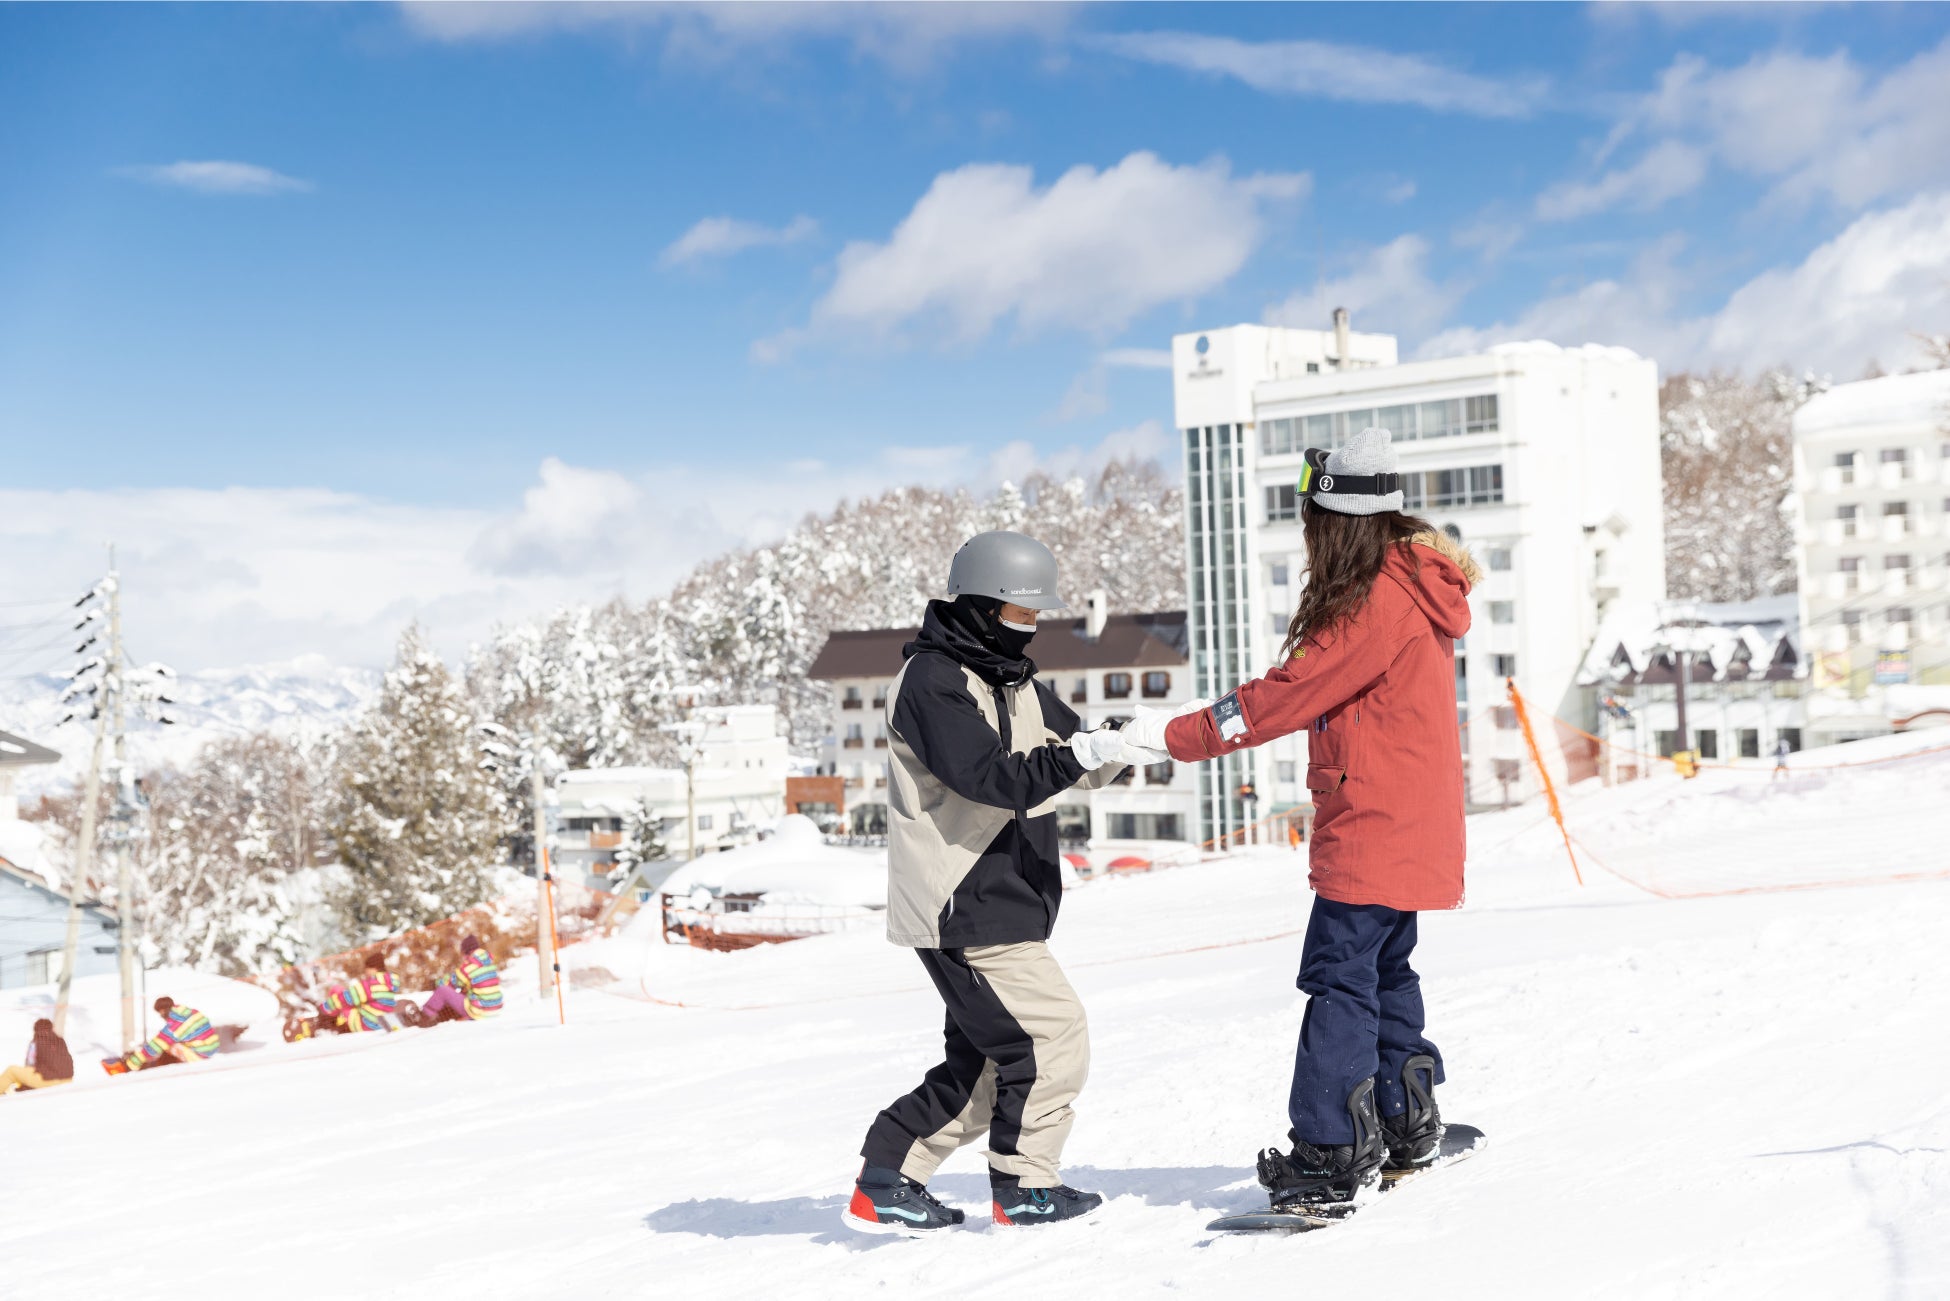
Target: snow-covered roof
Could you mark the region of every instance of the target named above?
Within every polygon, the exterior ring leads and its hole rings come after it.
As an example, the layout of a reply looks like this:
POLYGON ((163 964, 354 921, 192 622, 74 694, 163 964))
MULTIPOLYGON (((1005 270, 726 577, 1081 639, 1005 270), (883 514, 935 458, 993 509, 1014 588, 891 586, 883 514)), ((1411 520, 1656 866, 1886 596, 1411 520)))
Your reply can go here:
POLYGON ((1950 369, 1897 375, 1838 385, 1810 399, 1793 415, 1793 426, 1797 437, 1840 429, 1939 425, 1950 421, 1950 369))
POLYGON ((1581 665, 1577 681, 1587 685, 1638 678, 1654 668, 1666 653, 1683 650, 1693 655, 1693 680, 1721 681, 1802 676, 1805 670, 1800 653, 1797 597, 1789 594, 1741 602, 1623 602, 1608 612, 1581 665))
POLYGON ((1545 340, 1508 341, 1494 345, 1487 350, 1491 356, 1506 357, 1529 355, 1574 356, 1626 362, 1642 360, 1640 355, 1631 349, 1620 346, 1589 343, 1578 345, 1561 345, 1545 340))
POLYGON ((725 894, 761 894, 775 901, 791 900, 836 905, 884 906, 888 897, 885 853, 866 853, 827 845, 817 825, 802 815, 792 814, 781 818, 776 833, 767 839, 720 853, 704 855, 672 872, 659 889, 681 896, 700 886, 725 894))

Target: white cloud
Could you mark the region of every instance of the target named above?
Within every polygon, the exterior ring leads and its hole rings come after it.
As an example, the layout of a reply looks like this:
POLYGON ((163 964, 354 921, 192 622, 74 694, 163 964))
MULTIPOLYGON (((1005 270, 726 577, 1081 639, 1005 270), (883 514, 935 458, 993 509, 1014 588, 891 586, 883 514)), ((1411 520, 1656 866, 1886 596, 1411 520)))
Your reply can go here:
POLYGON ((1171 31, 1153 31, 1088 37, 1086 43, 1138 61, 1231 77, 1266 93, 1366 103, 1408 104, 1436 111, 1502 118, 1526 117, 1541 100, 1547 86, 1541 78, 1527 77, 1499 81, 1451 69, 1421 56, 1367 47, 1306 40, 1253 43, 1228 37, 1171 31))
POLYGON ((1647 211, 1697 187, 1706 177, 1709 161, 1705 150, 1673 139, 1658 143, 1631 166, 1613 170, 1591 182, 1563 182, 1548 189, 1536 200, 1536 215, 1543 221, 1575 220, 1620 205, 1647 211))
POLYGON ((1107 349, 1098 354, 1091 365, 1074 377, 1051 418, 1060 423, 1095 417, 1109 410, 1109 371, 1113 369, 1170 370, 1172 357, 1168 349, 1127 348, 1107 349))
POLYGON ((1877 77, 1842 51, 1821 58, 1785 51, 1763 54, 1736 68, 1715 68, 1694 54, 1679 57, 1663 72, 1656 87, 1623 117, 1601 155, 1636 135, 1654 138, 1653 154, 1679 140, 1709 151, 1724 166, 1771 183, 1774 201, 1799 202, 1825 197, 1847 208, 1860 208, 1950 181, 1950 39, 1877 77))
POLYGON ((219 160, 184 161, 167 164, 134 166, 115 169, 115 174, 157 185, 222 195, 262 195, 311 191, 314 187, 310 181, 288 176, 269 168, 242 162, 219 160))
POLYGON ((1107 334, 1160 304, 1190 300, 1228 281, 1263 241, 1268 204, 1303 196, 1310 182, 1304 174, 1233 175, 1225 159, 1180 168, 1141 151, 1102 171, 1077 165, 1040 190, 1029 167, 975 163, 939 175, 885 242, 851 242, 838 257, 832 285, 814 306, 808 325, 754 345, 760 360, 775 358, 808 338, 842 335, 895 340, 909 326, 949 343, 974 343, 1008 319, 1026 335, 1062 326, 1107 334))
POLYGON ((1175 478, 1180 471, 1176 443, 1157 420, 1147 420, 1137 425, 1109 433, 1095 444, 1070 446, 1041 454, 1026 440, 1012 440, 990 454, 983 477, 989 483, 1009 482, 1020 483, 1037 470, 1059 478, 1095 476, 1113 461, 1158 459, 1166 474, 1175 478))
POLYGON ((725 64, 757 54, 775 54, 794 41, 827 39, 843 41, 857 56, 875 59, 900 72, 914 75, 931 67, 951 48, 974 41, 1023 36, 1054 38, 1068 27, 1074 7, 1066 4, 967 3, 867 4, 818 2, 766 3, 475 3, 446 0, 410 0, 401 7, 408 26, 427 38, 449 42, 506 40, 552 33, 595 33, 628 40, 643 34, 661 36, 667 57, 689 63, 725 64))
POLYGON ((1575 292, 1541 300, 1508 323, 1446 330, 1423 345, 1418 355, 1437 356, 1477 351, 1498 342, 1542 337, 1563 344, 1590 342, 1623 344, 1658 359, 1665 369, 1717 364, 1745 368, 1784 364, 1844 375, 1856 374, 1870 358, 1895 367, 1916 362, 1918 348, 1911 331, 1938 329, 1950 318, 1950 191, 1918 196, 1900 207, 1863 216, 1796 265, 1769 270, 1738 288, 1717 311, 1688 316, 1680 307, 1691 278, 1679 264, 1681 242, 1671 238, 1645 253, 1623 279, 1597 281, 1575 292))
MULTIPOLYGON (((103 539, 114 539, 124 580, 126 638, 132 656, 170 663, 180 671, 284 661, 312 653, 344 665, 384 665, 403 626, 418 619, 444 655, 456 659, 499 624, 535 615, 567 602, 656 596, 704 559, 736 546, 763 544, 840 501, 912 484, 985 488, 1040 465, 1061 472, 1087 472, 1120 455, 1169 455, 1171 443, 1160 430, 1142 426, 1110 435, 1093 446, 1062 448, 1044 458, 1022 443, 991 453, 964 445, 891 447, 837 465, 805 459, 724 466, 667 466, 632 474, 547 459, 518 504, 507 510, 411 504, 309 488, 0 490, 0 603, 77 597, 100 576, 103 539)), ((0 648, 0 678, 42 672, 73 663, 64 601, 40 607, 6 606, 15 624, 48 609, 48 638, 9 635, 0 648)))
POLYGON ((1446 318, 1467 288, 1459 282, 1439 282, 1428 272, 1429 243, 1419 235, 1409 234, 1364 252, 1345 273, 1324 281, 1309 290, 1297 291, 1263 311, 1265 323, 1319 329, 1327 328, 1334 307, 1346 307, 1354 317, 1358 328, 1413 334, 1432 329, 1446 318))
POLYGON ((759 223, 725 216, 702 218, 662 252, 658 263, 666 267, 732 255, 752 248, 786 246, 810 240, 818 234, 818 223, 809 216, 799 215, 782 227, 768 227, 759 223))

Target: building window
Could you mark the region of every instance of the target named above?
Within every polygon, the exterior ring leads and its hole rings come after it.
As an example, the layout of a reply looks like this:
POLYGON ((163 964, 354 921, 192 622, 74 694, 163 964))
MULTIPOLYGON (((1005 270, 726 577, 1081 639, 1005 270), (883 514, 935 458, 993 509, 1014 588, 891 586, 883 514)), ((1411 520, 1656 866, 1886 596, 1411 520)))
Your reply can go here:
POLYGON ((1071 703, 1076 704, 1087 703, 1088 697, 1088 679, 1079 677, 1073 680, 1070 696, 1071 703))
POLYGON ((844 688, 841 704, 843 709, 856 710, 862 708, 862 700, 858 686, 848 686, 844 688))
POLYGON ((1283 587, 1289 584, 1289 566, 1284 562, 1276 562, 1271 565, 1270 572, 1270 584, 1275 587, 1283 587))
POLYGON ((845 748, 861 748, 864 743, 862 724, 856 723, 847 723, 843 744, 845 748))
POLYGON ((1148 814, 1115 813, 1107 815, 1106 824, 1110 839, 1123 840, 1183 840, 1180 830, 1180 820, 1177 814, 1148 814))
POLYGON ((1890 590, 1906 590, 1910 584, 1911 557, 1907 554, 1891 554, 1884 557, 1885 587, 1890 590))
POLYGON ((1492 654, 1492 673, 1499 678, 1514 678, 1517 673, 1517 660, 1515 654, 1492 654))
POLYGON ((1845 631, 1845 638, 1848 645, 1852 646, 1860 643, 1862 631, 1862 612, 1858 610, 1843 610, 1841 614, 1841 621, 1845 631))
POLYGON ((1166 760, 1161 762, 1145 766, 1144 771, 1146 785, 1169 785, 1174 778, 1174 761, 1166 760))
POLYGON ((1837 518, 1840 522, 1841 537, 1852 538, 1859 535, 1859 507, 1855 505, 1845 505, 1837 508, 1837 518))
POLYGON ((1467 661, 1465 656, 1457 655, 1455 659, 1455 690, 1456 698, 1459 703, 1466 702, 1468 697, 1466 665, 1467 661))
POLYGON ((1488 550, 1488 566, 1491 571, 1502 572, 1512 570, 1512 549, 1507 547, 1493 547, 1488 550))
POLYGON ((1268 485, 1265 489, 1265 515, 1267 523, 1288 522, 1296 520, 1298 516, 1298 500, 1295 485, 1291 484, 1268 485))
POLYGON ((1777 734, 1780 738, 1786 740, 1790 751, 1799 752, 1802 747, 1802 733, 1799 727, 1782 727, 1777 734))
POLYGON ((53 980, 58 969, 52 960, 58 951, 54 950, 31 951, 25 955, 25 983, 30 986, 48 984, 53 980))
POLYGON ((1502 466, 1495 465, 1410 473, 1402 476, 1406 510, 1453 508, 1470 505, 1494 504, 1503 501, 1502 466))
POLYGON ((1886 448, 1881 450, 1880 461, 1884 466, 1893 465, 1898 467, 1895 476, 1898 480, 1906 480, 1912 478, 1912 465, 1907 448, 1886 448))
POLYGON ((1490 618, 1492 623, 1507 625, 1514 623, 1514 601, 1493 601, 1489 603, 1490 618))
POLYGON ((1886 623, 1892 630, 1900 628, 1906 629, 1912 620, 1912 612, 1909 607, 1893 606, 1886 611, 1885 618, 1886 623))
POLYGON ((1472 434, 1498 431, 1499 425, 1499 408, 1497 395, 1491 394, 1477 397, 1471 397, 1466 400, 1466 432, 1472 434))
POLYGON ((1515 730, 1519 724, 1517 715, 1514 706, 1506 705, 1492 706, 1491 713, 1494 726, 1500 730, 1515 730))
POLYGON ((1855 481, 1855 471, 1858 455, 1854 452, 1835 453, 1834 461, 1838 482, 1842 485, 1852 485, 1855 481))
POLYGON ((1695 750, 1700 758, 1711 760, 1718 758, 1718 738, 1717 731, 1713 729, 1700 729, 1695 734, 1695 750))
POLYGON ((877 710, 884 710, 887 703, 886 687, 877 687, 872 702, 873 707, 877 710))
POLYGON ((1760 734, 1758 728, 1737 728, 1737 740, 1740 758, 1758 758, 1760 754, 1760 734))
POLYGON ((1164 671, 1148 671, 1143 675, 1142 692, 1145 698, 1161 698, 1169 694, 1170 684, 1170 674, 1164 671))
POLYGON ((1860 586, 1860 557, 1839 557, 1837 564, 1838 572, 1841 577, 1841 586, 1844 593, 1852 593, 1858 591, 1860 586))
POLYGON ((1127 699, 1132 692, 1132 675, 1125 672, 1112 672, 1104 675, 1104 692, 1107 699, 1127 699))
POLYGON ((709 830, 713 828, 713 815, 707 813, 697 815, 697 826, 700 831, 709 830))
POLYGON ((1898 535, 1906 535, 1909 531, 1908 502, 1888 502, 1883 505, 1883 517, 1885 521, 1885 533, 1893 532, 1898 535), (1887 522, 1892 519, 1898 521, 1892 526, 1887 522))
POLYGON ((1288 455, 1304 449, 1304 444, 1296 442, 1300 422, 1292 419, 1282 418, 1263 421, 1260 426, 1262 454, 1267 456, 1288 455))
POLYGON ((1655 746, 1659 757, 1670 758, 1678 751, 1678 734, 1676 730, 1655 730, 1655 746))

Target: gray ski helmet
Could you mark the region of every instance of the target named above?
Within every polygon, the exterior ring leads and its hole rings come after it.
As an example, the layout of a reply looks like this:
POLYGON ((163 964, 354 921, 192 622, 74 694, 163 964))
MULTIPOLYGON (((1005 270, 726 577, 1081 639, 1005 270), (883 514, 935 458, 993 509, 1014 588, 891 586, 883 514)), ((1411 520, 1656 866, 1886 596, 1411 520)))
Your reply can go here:
POLYGON ((986 596, 1029 609, 1044 611, 1064 608, 1067 604, 1057 593, 1057 561, 1047 546, 1025 535, 1008 531, 992 531, 979 534, 964 543, 952 560, 948 584, 948 596, 975 595, 986 596))

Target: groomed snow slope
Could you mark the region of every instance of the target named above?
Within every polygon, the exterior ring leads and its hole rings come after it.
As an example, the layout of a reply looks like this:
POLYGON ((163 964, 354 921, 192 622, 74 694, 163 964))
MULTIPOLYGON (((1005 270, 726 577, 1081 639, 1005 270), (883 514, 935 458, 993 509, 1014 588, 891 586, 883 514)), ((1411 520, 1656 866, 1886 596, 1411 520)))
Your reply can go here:
MULTIPOLYGON (((574 953, 621 979, 572 993, 566 1029, 524 991, 533 963, 516 964, 510 1013, 497 1022, 236 1054, 211 1064, 0 1100, 8 1207, 0 1220, 0 1296, 62 1295, 83 1277, 90 1293, 118 1296, 430 1297, 461 1287, 493 1297, 977 1296, 1932 1297, 1950 1294, 1950 993, 1941 958, 1950 928, 1950 882, 1935 880, 1684 899, 1658 899, 1586 863, 1587 885, 1574 885, 1553 828, 1532 807, 1472 820, 1470 902, 1461 912, 1425 917, 1420 956, 1433 1033, 1451 1062, 1443 1109, 1493 1136, 1482 1157, 1401 1188, 1343 1225, 1303 1238, 1215 1238, 1202 1227, 1216 1213, 1259 1205, 1250 1158, 1284 1133, 1284 1091, 1302 1002, 1292 985, 1306 909, 1303 857, 1283 851, 1077 888, 1068 897, 1056 944, 1091 1012, 1095 1061, 1068 1153, 1067 1178, 1112 1199, 1093 1222, 1011 1231, 975 1226, 924 1242, 856 1237, 837 1221, 866 1123, 932 1062, 941 1013, 912 956, 871 935, 841 935, 725 956, 657 945, 647 929, 574 953)), ((1566 810, 1588 844, 1620 871, 1655 872, 1668 892, 1950 869, 1950 753, 1767 783, 1765 770, 1573 793, 1566 810)), ((952 1161, 934 1187, 975 1214, 986 1200, 975 1150, 952 1161)), ((1860 745, 1801 761, 1868 756, 1860 745)))

